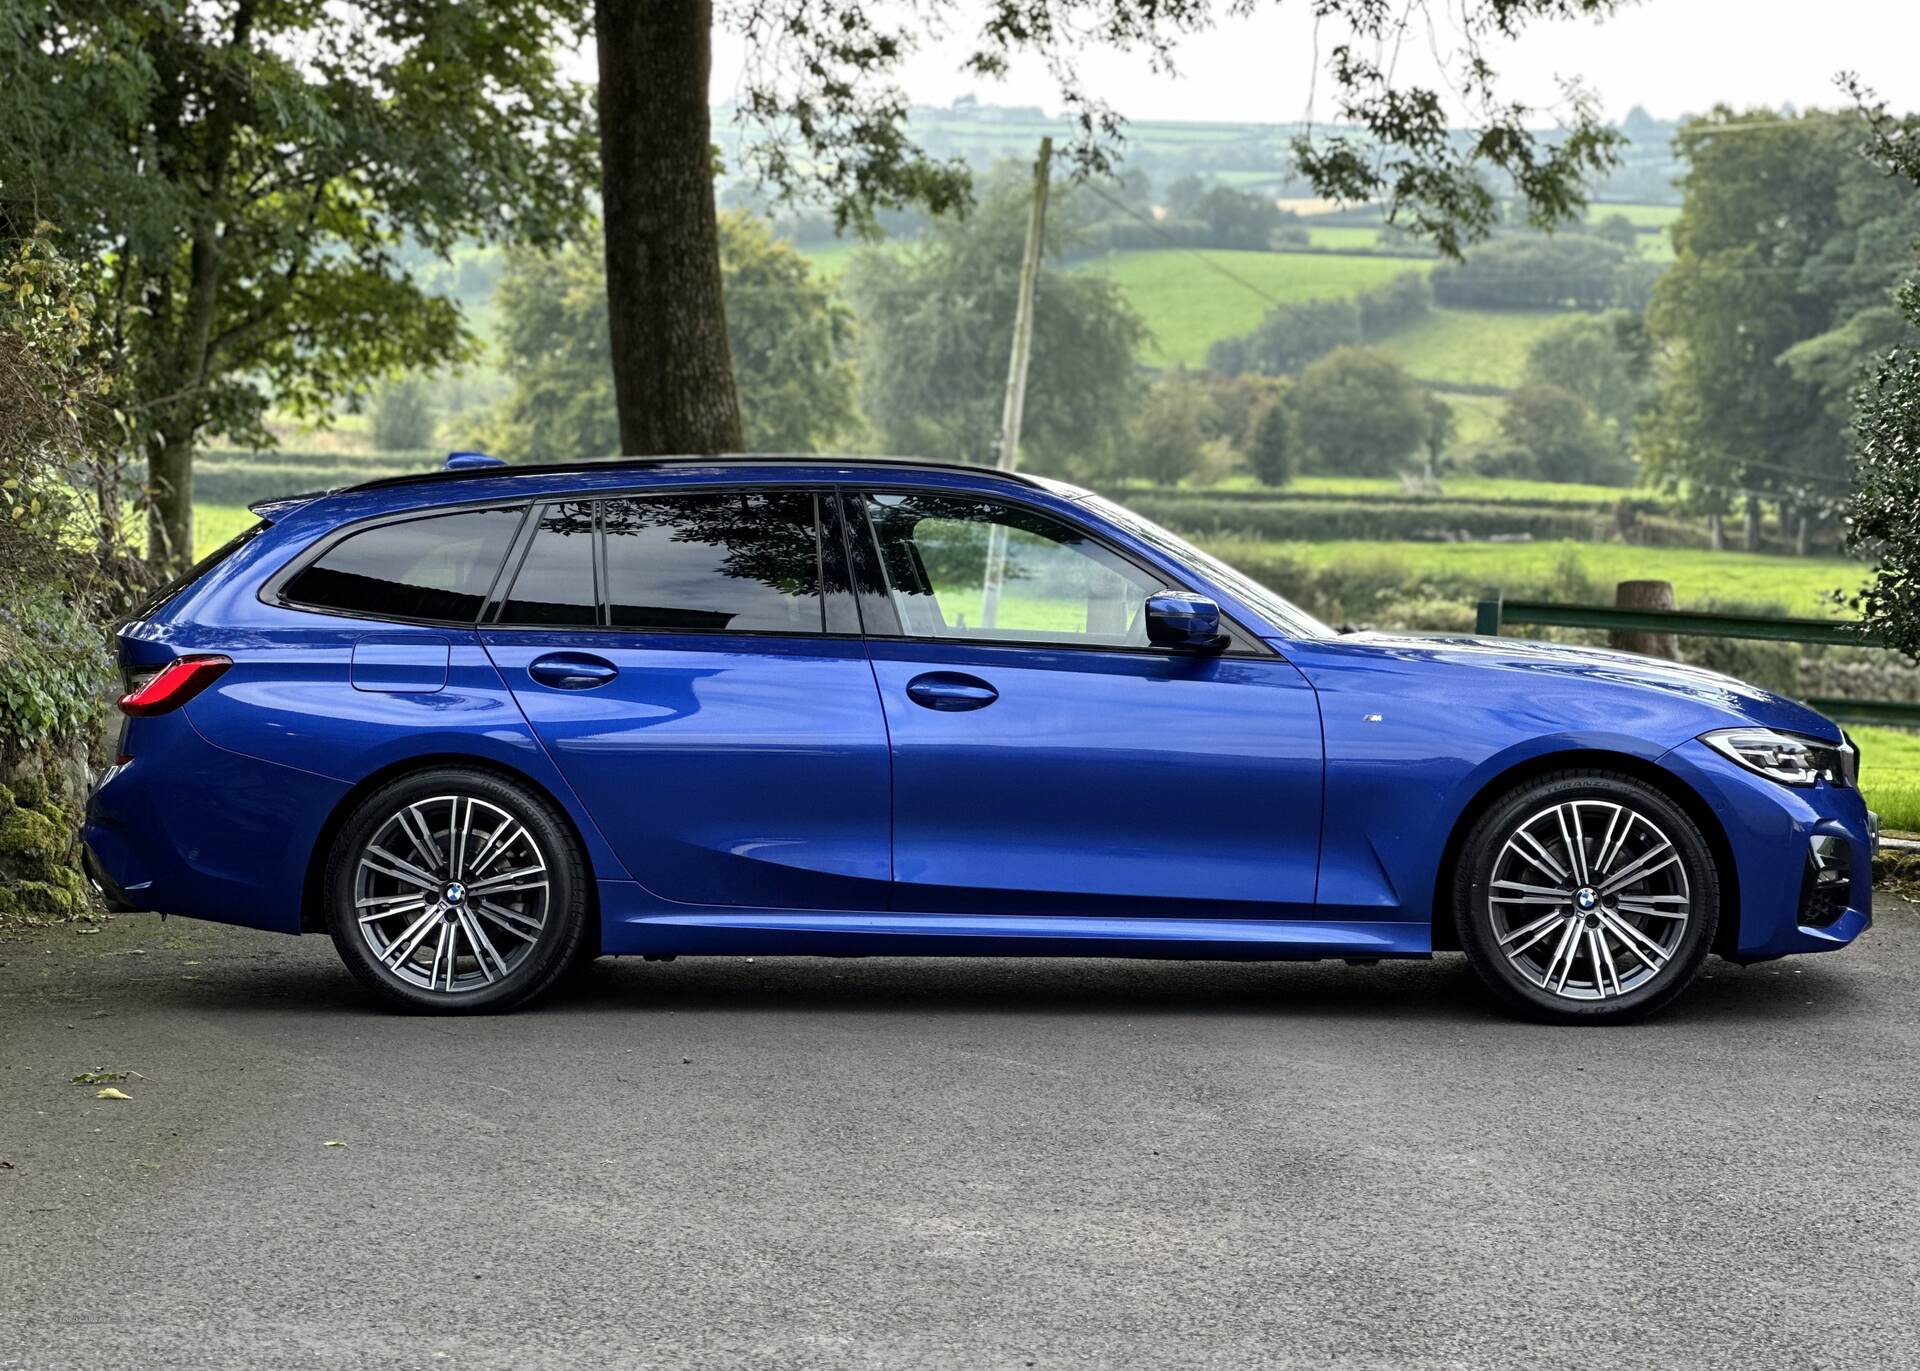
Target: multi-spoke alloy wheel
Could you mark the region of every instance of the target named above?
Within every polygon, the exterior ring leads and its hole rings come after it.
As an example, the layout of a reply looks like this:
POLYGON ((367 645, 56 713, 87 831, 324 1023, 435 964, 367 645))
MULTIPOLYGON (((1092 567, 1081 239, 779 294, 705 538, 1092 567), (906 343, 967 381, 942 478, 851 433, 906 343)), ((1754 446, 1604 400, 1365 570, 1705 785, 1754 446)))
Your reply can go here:
POLYGON ((452 995, 479 989, 505 977, 538 945, 547 920, 549 885, 547 861, 523 823, 501 808, 469 795, 447 794, 407 803, 392 813, 370 838, 357 865, 354 902, 359 930, 378 962, 411 985, 452 995))
POLYGON ((1516 827, 1496 859, 1489 895, 1494 933, 1510 965, 1535 986, 1567 999, 1590 1000, 1623 995, 1649 982, 1674 959, 1684 935, 1691 902, 1686 874, 1675 845, 1651 818, 1623 804, 1596 800, 1569 800, 1540 811, 1516 827))
POLYGON ((570 834, 545 803, 491 774, 456 770, 410 776, 367 798, 342 830, 329 873, 328 916, 336 944, 352 970, 387 998, 412 1007, 454 1010, 506 1007, 539 992, 578 957, 583 938, 585 881, 582 861, 570 834))
POLYGON ((1597 772, 1572 772, 1543 778, 1494 806, 1476 826, 1463 852, 1455 886, 1462 944, 1487 982, 1518 1006, 1546 1017, 1587 1022, 1633 1017, 1660 1005, 1683 987, 1706 955, 1717 918, 1717 881, 1710 853, 1694 822, 1665 796, 1634 779, 1597 772))

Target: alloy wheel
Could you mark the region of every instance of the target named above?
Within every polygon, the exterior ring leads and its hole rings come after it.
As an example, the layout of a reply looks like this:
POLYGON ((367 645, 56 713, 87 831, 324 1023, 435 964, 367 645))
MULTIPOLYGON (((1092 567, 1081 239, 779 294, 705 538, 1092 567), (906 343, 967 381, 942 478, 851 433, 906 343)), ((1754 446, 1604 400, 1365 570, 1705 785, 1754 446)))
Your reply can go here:
POLYGON ((1653 982, 1678 957, 1693 906, 1686 868, 1679 849, 1655 821, 1631 806, 1602 799, 1576 799, 1539 810, 1512 830, 1495 859, 1487 894, 1495 943, 1513 969, 1534 987, 1563 999, 1592 1001, 1622 997, 1653 982))
POLYGON ((526 824, 503 808, 472 795, 448 794, 405 803, 377 825, 359 853, 353 884, 353 905, 360 934, 374 958, 387 972, 422 990, 453 996, 485 988, 511 975, 534 951, 549 926, 550 875, 547 858, 526 824))

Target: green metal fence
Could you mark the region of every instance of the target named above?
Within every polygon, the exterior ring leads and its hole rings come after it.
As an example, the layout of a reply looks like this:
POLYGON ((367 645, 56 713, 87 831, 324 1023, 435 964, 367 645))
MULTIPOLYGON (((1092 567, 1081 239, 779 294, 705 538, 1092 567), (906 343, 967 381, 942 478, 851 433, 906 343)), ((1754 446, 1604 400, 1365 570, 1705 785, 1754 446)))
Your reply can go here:
MULTIPOLYGON (((1733 638, 1869 648, 1885 645, 1853 621, 1747 616, 1680 611, 1627 610, 1526 600, 1508 600, 1498 596, 1478 602, 1476 633, 1485 636, 1498 636, 1505 625, 1514 624, 1733 638)), ((1805 700, 1810 706, 1842 723, 1920 728, 1920 703, 1816 697, 1805 700)))

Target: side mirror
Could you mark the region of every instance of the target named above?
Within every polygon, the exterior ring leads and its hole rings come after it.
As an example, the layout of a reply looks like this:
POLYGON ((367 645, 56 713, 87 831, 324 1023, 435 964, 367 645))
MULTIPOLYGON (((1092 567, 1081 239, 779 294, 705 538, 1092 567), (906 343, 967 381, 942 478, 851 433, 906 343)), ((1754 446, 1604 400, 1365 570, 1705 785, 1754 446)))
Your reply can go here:
POLYGON ((1162 591, 1149 595, 1146 601, 1145 618, 1149 641, 1156 646, 1193 651, 1221 651, 1228 641, 1221 631, 1219 606, 1213 601, 1195 593, 1179 591, 1162 591))

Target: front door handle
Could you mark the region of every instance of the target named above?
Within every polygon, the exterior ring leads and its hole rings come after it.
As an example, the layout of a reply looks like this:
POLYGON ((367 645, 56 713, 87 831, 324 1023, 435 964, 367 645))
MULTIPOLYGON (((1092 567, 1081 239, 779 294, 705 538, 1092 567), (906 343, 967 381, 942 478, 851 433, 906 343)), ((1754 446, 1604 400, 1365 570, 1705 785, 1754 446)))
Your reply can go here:
POLYGON ((932 672, 913 678, 905 688, 910 699, 926 708, 949 712, 979 709, 991 704, 998 698, 998 691, 987 682, 971 675, 954 672, 932 672))
POLYGON ((594 688, 612 681, 619 673, 612 663, 591 654, 563 652, 545 655, 532 661, 527 668, 529 675, 543 685, 562 690, 581 690, 594 688))

